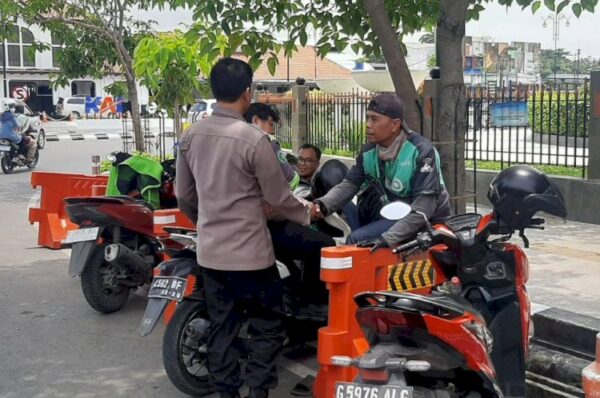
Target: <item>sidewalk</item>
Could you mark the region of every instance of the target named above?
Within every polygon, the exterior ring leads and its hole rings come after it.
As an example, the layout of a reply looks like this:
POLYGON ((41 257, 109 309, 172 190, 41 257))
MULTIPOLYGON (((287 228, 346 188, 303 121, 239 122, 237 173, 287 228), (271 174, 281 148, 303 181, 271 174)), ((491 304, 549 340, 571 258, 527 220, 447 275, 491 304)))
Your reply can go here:
POLYGON ((594 317, 600 319, 600 225, 582 223, 569 221, 565 224, 562 220, 546 217, 547 223, 545 231, 531 230, 526 232, 530 240, 530 248, 526 250, 530 263, 530 279, 527 286, 532 300, 535 304, 540 304, 594 317))

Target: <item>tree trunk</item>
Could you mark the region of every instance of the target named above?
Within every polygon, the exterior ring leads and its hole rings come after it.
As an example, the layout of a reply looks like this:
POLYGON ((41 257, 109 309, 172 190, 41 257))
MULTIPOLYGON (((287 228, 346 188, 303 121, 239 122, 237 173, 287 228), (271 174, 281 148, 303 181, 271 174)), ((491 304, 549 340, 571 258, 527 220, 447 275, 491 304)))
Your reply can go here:
POLYGON ((174 106, 173 115, 173 119, 174 133, 177 138, 178 141, 181 135, 181 110, 178 101, 175 101, 174 106))
POLYGON ((134 131, 135 145, 136 150, 141 152, 145 152, 146 150, 144 143, 144 139, 143 132, 141 126, 141 121, 140 106, 138 96, 137 88, 135 80, 131 82, 128 78, 127 83, 129 94, 129 98, 131 106, 131 111, 132 123, 134 131))
POLYGON ((362 2, 365 9, 371 20, 371 26, 376 35, 383 52, 395 89, 397 95, 402 98, 405 104, 405 109, 404 118, 407 125, 413 129, 420 129, 420 113, 417 104, 418 99, 416 90, 397 34, 392 24, 385 8, 384 0, 363 0, 362 2))
POLYGON ((442 161, 442 170, 445 183, 451 197, 454 211, 459 214, 464 212, 466 208, 465 187, 465 164, 464 160, 465 144, 465 136, 467 131, 466 118, 466 103, 463 73, 463 41, 465 33, 466 17, 469 0, 440 0, 440 13, 437 23, 436 38, 437 60, 441 71, 439 108, 436 112, 435 144, 440 154, 442 161))

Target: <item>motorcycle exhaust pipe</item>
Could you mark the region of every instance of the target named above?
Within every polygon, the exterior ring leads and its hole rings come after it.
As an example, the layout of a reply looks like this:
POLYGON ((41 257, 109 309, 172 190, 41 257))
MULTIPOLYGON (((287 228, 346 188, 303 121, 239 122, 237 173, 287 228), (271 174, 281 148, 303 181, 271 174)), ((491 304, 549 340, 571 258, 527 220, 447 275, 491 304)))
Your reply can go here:
POLYGON ((120 264, 143 274, 149 273, 152 268, 152 262, 145 259, 144 257, 122 244, 110 244, 105 247, 104 259, 110 263, 120 264))

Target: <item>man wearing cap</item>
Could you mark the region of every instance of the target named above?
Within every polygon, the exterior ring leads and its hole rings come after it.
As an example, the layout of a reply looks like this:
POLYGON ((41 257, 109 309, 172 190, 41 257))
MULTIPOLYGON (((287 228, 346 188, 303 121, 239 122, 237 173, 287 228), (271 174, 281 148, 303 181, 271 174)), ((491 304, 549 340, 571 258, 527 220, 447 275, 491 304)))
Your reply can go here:
POLYGON ((336 186, 325 196, 316 200, 313 209, 314 217, 324 216, 336 211, 358 194, 359 213, 370 215, 362 218, 360 228, 354 230, 348 238, 346 243, 367 247, 387 247, 412 238, 422 227, 424 222, 421 212, 432 222, 442 221, 450 215, 449 196, 445 188, 441 172, 439 155, 429 140, 407 128, 403 121, 403 104, 400 98, 393 94, 382 94, 375 97, 368 105, 367 118, 367 144, 363 146, 355 164, 346 176, 343 182, 336 186), (402 201, 410 204, 415 212, 398 221, 383 219, 379 216, 379 211, 384 205, 394 201, 402 201), (366 206, 370 211, 364 212, 366 206))

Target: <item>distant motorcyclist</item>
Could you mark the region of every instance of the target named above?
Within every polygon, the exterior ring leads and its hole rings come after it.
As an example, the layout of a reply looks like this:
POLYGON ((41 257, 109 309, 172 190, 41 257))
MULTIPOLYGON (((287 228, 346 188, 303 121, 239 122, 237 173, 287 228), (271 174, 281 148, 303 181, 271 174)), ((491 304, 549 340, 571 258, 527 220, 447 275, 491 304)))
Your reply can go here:
MULTIPOLYGON (((16 111, 16 104, 8 103, 4 103, 4 111, 0 117, 0 139, 6 139, 18 145, 19 145, 19 153, 21 154, 26 151, 27 154, 25 160, 28 163, 32 162, 35 155, 37 145, 36 144, 35 140, 28 136, 19 134, 19 132, 24 133, 23 127, 28 128, 29 121, 19 120, 14 114, 16 111)), ((27 119, 27 116, 22 115, 27 119)))

